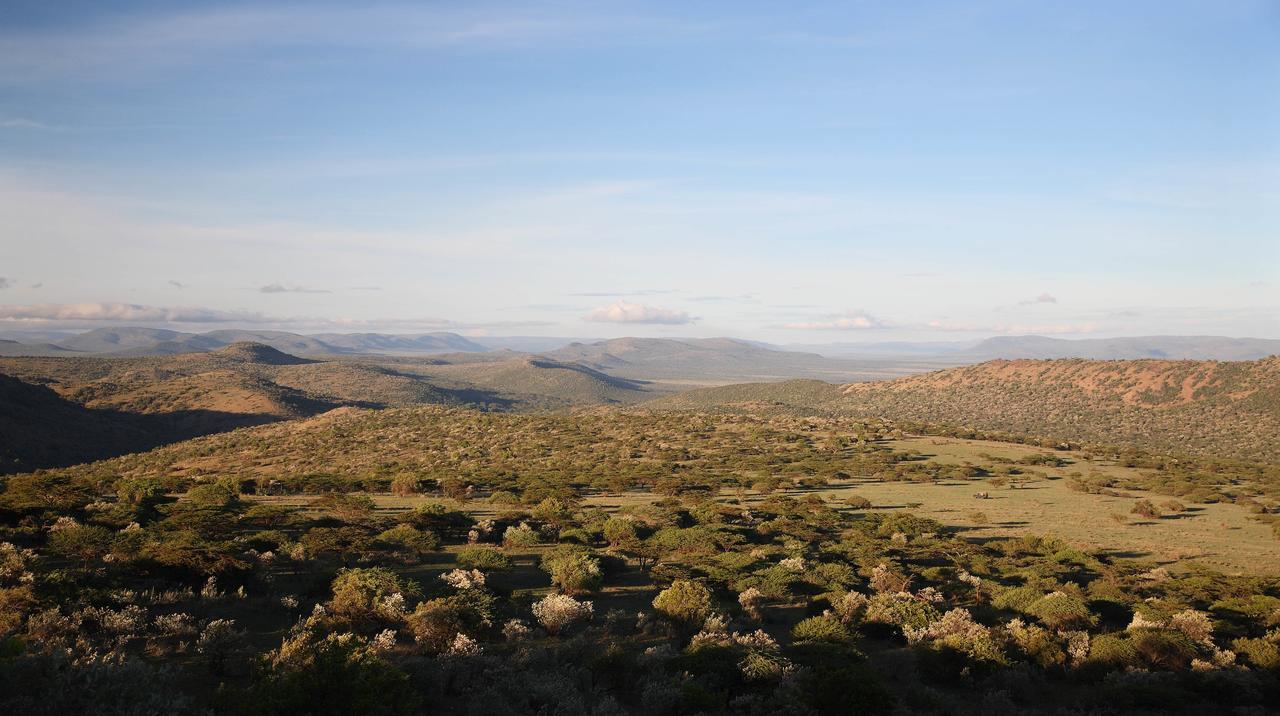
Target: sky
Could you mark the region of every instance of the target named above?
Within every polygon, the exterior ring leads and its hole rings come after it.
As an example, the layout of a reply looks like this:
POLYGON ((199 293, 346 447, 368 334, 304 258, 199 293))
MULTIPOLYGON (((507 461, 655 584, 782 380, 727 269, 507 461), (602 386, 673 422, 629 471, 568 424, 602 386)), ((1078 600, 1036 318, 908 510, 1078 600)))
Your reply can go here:
POLYGON ((240 326, 302 331, 454 331, 470 335, 733 336, 785 344, 975 339, 1012 333, 1081 337, 1165 334, 1280 337, 1280 3, 1270 0, 1083 2, 588 2, 238 3, 6 0, 0 4, 0 328, 36 330, 131 325, 203 330, 240 326))

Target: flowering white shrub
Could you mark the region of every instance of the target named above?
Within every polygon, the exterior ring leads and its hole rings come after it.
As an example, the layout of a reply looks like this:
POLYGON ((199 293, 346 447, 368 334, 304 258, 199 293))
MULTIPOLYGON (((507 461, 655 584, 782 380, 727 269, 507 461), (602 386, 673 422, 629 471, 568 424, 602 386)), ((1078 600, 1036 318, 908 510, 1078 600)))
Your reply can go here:
POLYGON ((486 579, 484 574, 478 570, 455 569, 450 572, 439 575, 440 579, 451 586, 460 590, 465 589, 480 588, 484 587, 486 583, 486 579))
POLYGON ((835 615, 842 623, 849 625, 860 622, 866 610, 869 600, 867 596, 861 593, 850 591, 832 604, 835 615))
POLYGON ((458 633, 446 651, 447 655, 458 657, 465 657, 474 656, 480 654, 482 650, 479 644, 472 638, 462 633, 458 633))
POLYGON ((21 550, 9 542, 0 543, 0 585, 7 585, 32 582, 33 574, 26 568, 34 558, 35 554, 30 550, 21 550))
POLYGON ((385 629, 372 638, 369 645, 371 650, 375 652, 384 652, 389 651, 395 647, 397 639, 397 632, 392 629, 385 629))
POLYGON ((212 600, 220 598, 222 595, 218 588, 216 577, 210 576, 201 590, 200 594, 203 599, 212 600))
POLYGON ((1199 643, 1206 644, 1212 644, 1213 625, 1207 613, 1195 610, 1189 609, 1173 615, 1169 622, 1169 627, 1185 634, 1193 640, 1199 643))
POLYGON ((538 621, 549 634, 556 635, 568 626, 576 622, 588 619, 593 615, 593 604, 589 601, 579 601, 567 595, 557 594, 549 594, 533 606, 533 612, 538 621))
POLYGON ((763 607, 766 600, 764 594, 758 589, 754 587, 750 587, 737 596, 739 603, 746 614, 753 620, 760 620, 763 616, 763 607))
POLYGON ((887 594, 895 594, 907 591, 910 579, 908 576, 902 574, 886 563, 880 563, 873 569, 869 584, 875 592, 887 594))
POLYGON ((521 620, 517 619, 511 619, 504 624, 502 631, 505 638, 510 641, 517 641, 528 637, 532 631, 530 627, 521 620))
POLYGON ((1130 623, 1125 629, 1129 631, 1140 629, 1158 629, 1166 627, 1166 622, 1162 620, 1154 620, 1148 619, 1140 613, 1135 613, 1130 623))
POLYGON ((79 526, 79 522, 73 518, 68 516, 61 516, 48 528, 50 532, 55 532, 79 526))
POLYGON ((788 571, 795 573, 803 572, 806 566, 805 560, 801 557, 791 557, 781 560, 778 564, 778 566, 788 571))
POLYGON ((154 620, 154 626, 157 632, 166 636, 181 636, 194 634, 198 631, 194 619, 190 614, 182 613, 176 613, 158 616, 154 620))
POLYGON ((394 620, 403 616, 407 610, 406 600, 401 592, 396 592, 385 597, 378 606, 377 611, 380 615, 394 620))

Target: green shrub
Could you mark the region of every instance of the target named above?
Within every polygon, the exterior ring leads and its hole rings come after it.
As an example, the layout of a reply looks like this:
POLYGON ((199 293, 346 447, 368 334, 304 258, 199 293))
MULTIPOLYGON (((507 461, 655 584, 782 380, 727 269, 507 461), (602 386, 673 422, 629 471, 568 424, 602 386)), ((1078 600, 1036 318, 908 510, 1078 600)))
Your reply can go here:
POLYGON ((495 548, 486 546, 468 546, 461 549, 457 555, 457 562, 461 567, 489 571, 504 570, 509 568, 511 563, 507 556, 495 548))
POLYGON ((1022 613, 1027 613, 1027 609, 1033 604, 1043 598, 1045 594, 1043 590, 1029 586, 1023 586, 1012 588, 1007 588, 997 593, 991 604, 998 609, 1007 610, 1022 613))
POLYGON ((1134 646, 1123 633, 1097 635, 1091 639, 1089 652, 1085 664, 1110 671, 1114 670, 1118 671, 1137 666, 1141 663, 1141 658, 1134 646))
POLYGON ((599 560, 582 550, 559 548, 544 554, 540 565, 551 577, 552 584, 568 595, 596 591, 602 586, 603 578, 599 560))
POLYGON ((1239 656, 1243 657, 1245 663, 1253 668, 1276 670, 1280 669, 1280 646, 1264 639, 1246 638, 1240 638, 1232 641, 1232 648, 1239 656))
POLYGON ((1091 613, 1083 600, 1062 592, 1053 592, 1028 605, 1024 612, 1035 617, 1051 629, 1084 628, 1096 624, 1098 618, 1091 613))
POLYGON ((654 599, 652 605, 661 614, 671 620, 685 625, 694 626, 701 625, 712 612, 714 601, 711 591, 702 583, 688 580, 677 580, 669 587, 661 591, 654 599))
POLYGON ((1149 665, 1159 668, 1177 670, 1188 668, 1192 659, 1196 657, 1198 652, 1195 643, 1183 632, 1167 629, 1136 629, 1129 632, 1133 647, 1149 665))
POLYGON ((432 532, 419 530, 407 524, 401 524, 381 532, 376 539, 384 544, 409 551, 416 555, 420 555, 438 550, 440 543, 439 538, 432 532))
POLYGON ((375 567, 340 570, 332 584, 333 597, 329 609, 336 615, 353 619, 365 619, 377 616, 396 616, 388 611, 388 598, 403 597, 416 591, 412 585, 402 582, 396 574, 388 569, 375 567))
POLYGON ((925 628, 942 617, 931 603, 910 596, 895 594, 880 594, 870 599, 865 614, 864 621, 891 625, 904 629, 908 628, 920 630, 925 628))
POLYGON ((849 643, 853 641, 853 635, 846 626, 836 619, 828 616, 816 616, 802 620, 793 627, 791 634, 793 641, 802 642, 849 643))

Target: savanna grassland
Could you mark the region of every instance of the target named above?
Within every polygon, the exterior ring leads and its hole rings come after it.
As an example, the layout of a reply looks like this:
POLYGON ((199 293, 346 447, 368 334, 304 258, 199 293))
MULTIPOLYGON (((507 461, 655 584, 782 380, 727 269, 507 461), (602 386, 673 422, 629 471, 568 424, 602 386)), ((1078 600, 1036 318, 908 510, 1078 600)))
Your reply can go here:
POLYGON ((718 411, 589 409, 566 413, 503 413, 444 407, 346 408, 312 417, 229 431, 95 463, 9 476, 0 500, 0 628, 7 641, 0 668, 5 704, 28 713, 658 713, 1145 713, 1265 712, 1280 696, 1279 472, 1267 463, 1146 453, 1140 450, 980 441, 878 419, 718 411))

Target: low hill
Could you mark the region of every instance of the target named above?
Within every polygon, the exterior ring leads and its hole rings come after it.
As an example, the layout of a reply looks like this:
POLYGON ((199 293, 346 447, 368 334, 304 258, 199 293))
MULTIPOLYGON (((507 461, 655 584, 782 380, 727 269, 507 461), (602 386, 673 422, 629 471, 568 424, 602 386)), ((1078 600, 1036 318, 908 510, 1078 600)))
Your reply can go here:
POLYGON ((1177 453, 1280 462, 1280 357, 1251 361, 1093 361, 1080 359, 996 361, 885 381, 838 386, 811 382, 732 386, 693 391, 643 404, 645 410, 772 411, 874 417, 1109 445, 1128 446, 1177 453))

